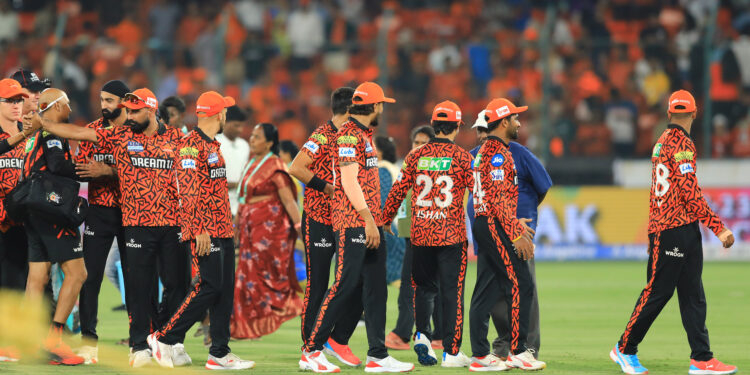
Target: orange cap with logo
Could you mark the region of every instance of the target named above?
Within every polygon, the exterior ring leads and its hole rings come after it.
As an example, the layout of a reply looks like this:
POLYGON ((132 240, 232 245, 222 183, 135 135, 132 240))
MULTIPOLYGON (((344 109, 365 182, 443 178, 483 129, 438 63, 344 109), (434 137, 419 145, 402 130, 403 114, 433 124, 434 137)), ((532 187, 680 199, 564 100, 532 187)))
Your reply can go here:
POLYGON ((485 109, 485 116, 488 118, 487 121, 488 124, 514 114, 525 112, 528 108, 528 106, 523 106, 519 107, 515 106, 512 102, 507 99, 503 98, 496 98, 489 103, 485 109))
POLYGON ((671 94, 668 101, 669 107, 668 112, 673 113, 690 113, 696 111, 697 107, 694 98, 691 93, 685 90, 678 90, 671 94))
POLYGON ((125 95, 123 99, 123 103, 119 106, 135 110, 138 110, 144 108, 149 108, 154 109, 158 108, 158 102, 155 96, 152 91, 146 88, 141 88, 125 95))
POLYGON ((451 101, 447 100, 440 103, 435 106, 432 115, 432 121, 440 121, 459 122, 463 123, 462 118, 462 113, 458 105, 451 101))
POLYGON ((8 78, 0 80, 0 98, 7 99, 13 98, 19 96, 28 97, 28 95, 24 93, 21 84, 17 81, 13 79, 8 78))
POLYGON ((352 104, 357 105, 363 105, 383 102, 392 103, 396 103, 395 99, 386 97, 382 88, 377 84, 373 82, 364 82, 355 89, 352 100, 352 104))
POLYGON ((217 92, 213 91, 209 91, 200 95, 196 104, 196 117, 210 117, 219 113, 224 109, 235 105, 235 100, 231 97, 227 96, 223 96, 217 92))

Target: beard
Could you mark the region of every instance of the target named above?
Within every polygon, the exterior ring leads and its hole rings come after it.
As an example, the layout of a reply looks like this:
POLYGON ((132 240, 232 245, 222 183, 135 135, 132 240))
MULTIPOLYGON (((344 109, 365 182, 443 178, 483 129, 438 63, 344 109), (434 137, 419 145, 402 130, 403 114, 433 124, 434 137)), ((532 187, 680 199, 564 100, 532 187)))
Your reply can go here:
POLYGON ((117 118, 121 115, 122 111, 122 108, 118 108, 113 111, 111 111, 108 109, 102 109, 102 117, 107 120, 112 120, 117 118))
POLYGON ((220 127, 217 134, 222 134, 224 132, 225 122, 226 121, 222 121, 221 123, 220 121, 220 127))
POLYGON ((140 123, 134 120, 128 120, 123 124, 126 126, 130 127, 131 130, 136 133, 140 133, 144 131, 148 126, 150 122, 147 118, 144 122, 140 123))
POLYGON ((371 120, 370 125, 372 127, 377 127, 379 124, 379 115, 377 115, 371 120))
POLYGON ((516 129, 510 130, 509 138, 513 140, 517 140, 519 137, 519 130, 517 127, 516 129))

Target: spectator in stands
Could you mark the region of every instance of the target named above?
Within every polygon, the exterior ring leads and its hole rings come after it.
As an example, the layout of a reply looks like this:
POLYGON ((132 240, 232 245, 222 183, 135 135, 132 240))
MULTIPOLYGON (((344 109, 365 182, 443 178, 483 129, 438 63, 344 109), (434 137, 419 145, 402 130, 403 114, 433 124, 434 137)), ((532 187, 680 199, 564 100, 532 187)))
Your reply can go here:
POLYGON ((619 90, 611 89, 611 101, 605 106, 605 123, 607 127, 612 135, 612 140, 615 156, 623 158, 632 156, 634 151, 637 113, 637 109, 635 105, 631 100, 621 97, 619 90))
POLYGON ((184 122, 184 118, 186 110, 186 106, 184 102, 181 98, 175 96, 171 96, 162 101, 159 110, 162 117, 168 125, 179 130, 184 134, 186 134, 191 130, 184 122))
POLYGON ((312 7, 309 0, 300 0, 299 5, 290 15, 287 21, 287 35, 291 44, 291 58, 289 62, 289 67, 294 71, 306 70, 310 68, 312 63, 312 59, 320 52, 325 42, 324 27, 324 22, 320 13, 312 7))
POLYGON ((2 1, 0 4, 0 43, 9 43, 14 41, 18 38, 19 30, 19 20, 18 13, 14 11, 10 8, 11 2, 9 1, 2 1))

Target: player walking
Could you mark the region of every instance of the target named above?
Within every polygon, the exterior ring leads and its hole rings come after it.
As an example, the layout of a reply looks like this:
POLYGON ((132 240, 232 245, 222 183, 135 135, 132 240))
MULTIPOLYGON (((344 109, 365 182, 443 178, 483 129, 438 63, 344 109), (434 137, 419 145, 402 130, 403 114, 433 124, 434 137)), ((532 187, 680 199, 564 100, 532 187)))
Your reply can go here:
POLYGON ((451 101, 443 101, 434 108, 431 124, 435 130, 436 138, 425 145, 414 150, 407 156, 402 170, 386 201, 383 214, 383 219, 386 230, 390 231, 390 224, 409 190, 413 189, 411 200, 412 217, 411 238, 413 252, 412 279, 416 286, 415 295, 424 295, 423 303, 415 304, 416 333, 414 340, 414 349, 421 364, 429 366, 438 363, 430 342, 434 339, 442 340, 444 350, 441 366, 446 367, 469 367, 470 359, 459 351, 462 340, 464 287, 467 262, 467 248, 463 201, 465 193, 473 184, 471 155, 453 142, 458 132, 458 127, 463 124, 459 107, 451 101), (442 299, 442 337, 434 337, 430 327, 430 319, 433 313, 435 297, 439 286, 442 299))
POLYGON ((518 114, 526 111, 527 107, 517 107, 505 98, 491 100, 485 111, 489 136, 480 149, 475 161, 474 205, 477 218, 473 230, 478 245, 477 280, 471 302, 470 323, 473 356, 469 371, 499 371, 514 367, 526 370, 538 370, 546 367, 545 363, 535 359, 531 350, 526 347, 530 314, 530 307, 533 296, 533 280, 526 260, 534 256, 532 237, 533 231, 526 224, 530 219, 516 219, 518 192, 515 164, 508 147, 508 141, 517 139, 520 126, 518 114), (510 322, 510 354, 505 362, 491 354, 487 334, 491 310, 500 298, 508 298, 510 322))
POLYGON ((696 177, 696 149, 689 135, 697 110, 694 97, 688 91, 680 90, 673 93, 669 99, 668 116, 670 123, 653 148, 649 219, 649 254, 647 284, 641 293, 634 310, 622 336, 610 353, 610 357, 626 374, 645 374, 649 371, 640 364, 637 354, 638 344, 642 341, 651 325, 677 289, 681 316, 691 349, 689 374, 731 374, 737 372, 737 367, 726 365, 714 358, 709 346, 708 332, 705 324, 706 316, 706 301, 701 278, 703 263, 703 253, 701 235, 698 224, 699 220, 718 236, 725 248, 731 247, 734 242, 733 234, 710 208, 704 198, 696 177))

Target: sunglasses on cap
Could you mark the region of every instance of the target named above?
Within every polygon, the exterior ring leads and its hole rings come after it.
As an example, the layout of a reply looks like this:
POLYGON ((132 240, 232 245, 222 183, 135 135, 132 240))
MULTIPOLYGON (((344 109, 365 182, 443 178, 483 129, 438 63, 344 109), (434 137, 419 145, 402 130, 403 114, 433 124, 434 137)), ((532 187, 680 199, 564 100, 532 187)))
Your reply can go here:
POLYGON ((0 102, 3 102, 11 104, 16 104, 23 103, 24 99, 22 98, 10 98, 8 99, 4 98, 0 98, 0 102))
POLYGON ((146 101, 138 96, 132 93, 128 93, 123 97, 123 101, 127 102, 136 103, 146 103, 146 101))

